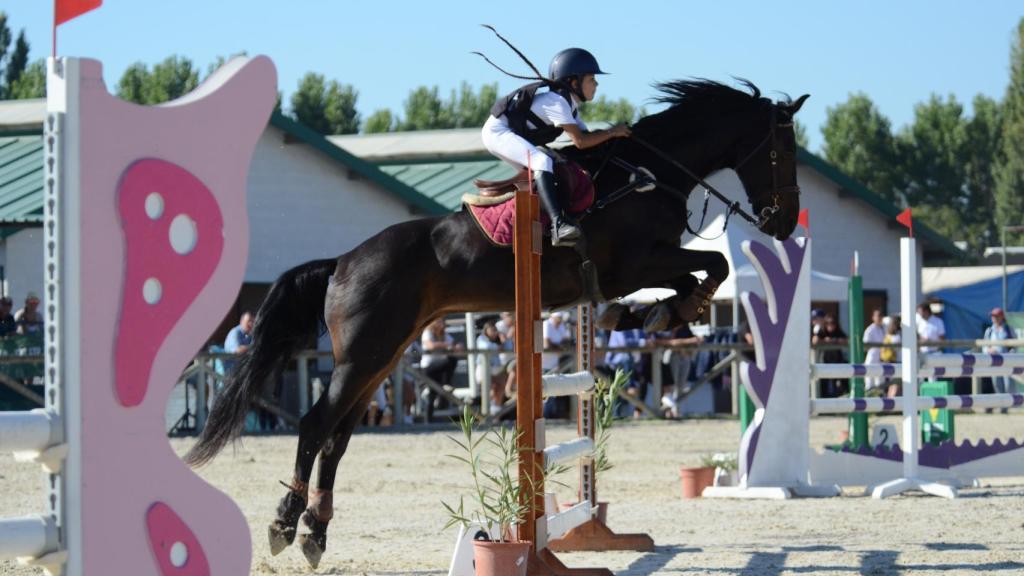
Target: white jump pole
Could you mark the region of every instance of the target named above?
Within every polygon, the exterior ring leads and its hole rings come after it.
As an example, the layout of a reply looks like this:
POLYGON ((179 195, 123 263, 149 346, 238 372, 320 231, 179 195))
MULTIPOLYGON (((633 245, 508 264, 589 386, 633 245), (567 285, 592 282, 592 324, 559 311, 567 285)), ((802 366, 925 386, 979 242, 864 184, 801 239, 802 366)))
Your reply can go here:
POLYGON ((880 499, 912 490, 918 490, 926 493, 951 499, 957 496, 956 488, 945 484, 921 480, 918 467, 918 455, 920 440, 920 427, 917 410, 919 357, 917 328, 915 318, 919 285, 918 280, 918 265, 915 238, 901 238, 901 366, 903 413, 901 448, 903 453, 903 477, 877 486, 872 491, 873 498, 880 499))

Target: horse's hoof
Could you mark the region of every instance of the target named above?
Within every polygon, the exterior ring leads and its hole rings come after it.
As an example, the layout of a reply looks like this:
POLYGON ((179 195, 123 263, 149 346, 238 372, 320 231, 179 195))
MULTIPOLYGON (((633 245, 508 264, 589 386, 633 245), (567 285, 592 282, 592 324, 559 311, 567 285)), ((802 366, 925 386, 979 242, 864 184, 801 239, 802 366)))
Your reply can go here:
POLYGON ((294 542, 296 535, 296 528, 293 526, 288 526, 275 519, 268 528, 268 534, 271 553, 275 556, 294 542))
POLYGON ((671 320, 671 313, 667 305, 663 303, 658 303, 650 308, 645 318, 643 328, 646 333, 652 333, 662 331, 667 329, 671 320))
POLYGON ((603 330, 614 330, 618 324, 623 314, 629 310, 628 306, 618 303, 611 303, 602 314, 598 316, 595 322, 596 328, 603 330))
POLYGON ((301 549, 308 563, 312 569, 316 569, 318 566, 325 548, 319 544, 314 534, 302 534, 298 536, 301 549))

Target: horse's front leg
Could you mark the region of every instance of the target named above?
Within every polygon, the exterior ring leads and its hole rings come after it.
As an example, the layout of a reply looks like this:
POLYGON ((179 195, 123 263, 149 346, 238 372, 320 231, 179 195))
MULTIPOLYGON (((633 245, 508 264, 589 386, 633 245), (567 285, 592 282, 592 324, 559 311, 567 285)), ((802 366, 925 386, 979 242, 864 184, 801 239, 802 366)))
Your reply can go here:
POLYGON ((612 304, 598 320, 598 327, 605 329, 624 330, 642 327, 648 333, 679 327, 682 323, 697 320, 709 305, 714 293, 729 274, 728 263, 724 256, 718 252, 689 250, 675 247, 662 247, 652 253, 639 274, 639 278, 643 279, 646 287, 667 287, 675 290, 676 294, 652 306, 630 311, 627 307, 621 304, 612 304), (699 270, 707 271, 707 277, 700 282, 692 273, 699 270))

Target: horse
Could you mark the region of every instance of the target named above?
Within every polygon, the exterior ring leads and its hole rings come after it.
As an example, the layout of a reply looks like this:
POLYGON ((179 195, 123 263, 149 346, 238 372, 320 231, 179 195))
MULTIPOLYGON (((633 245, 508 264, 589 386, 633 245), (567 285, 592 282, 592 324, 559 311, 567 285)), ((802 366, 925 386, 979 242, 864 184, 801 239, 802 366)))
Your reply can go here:
MULTIPOLYGON (((295 351, 309 345, 325 325, 331 337, 334 367, 328 388, 300 421, 294 475, 267 531, 273 555, 295 542, 300 519, 311 531, 297 536, 307 560, 315 569, 326 546, 326 531, 333 514, 332 492, 339 462, 378 385, 390 373, 404 351, 432 320, 447 313, 507 310, 514 308, 514 258, 510 248, 497 246, 486 238, 466 209, 443 216, 418 219, 393 225, 337 258, 310 261, 285 272, 276 280, 257 312, 251 347, 242 355, 212 409, 198 441, 185 458, 192 467, 208 462, 241 432, 246 415, 268 381, 278 379, 295 351), (321 460, 313 490, 308 489, 316 456, 321 460)), ((789 237, 796 226, 799 202, 793 117, 806 99, 775 101, 762 97, 758 87, 744 80, 742 89, 703 79, 656 83, 663 110, 638 120, 632 128, 633 138, 623 138, 586 151, 568 149, 563 152, 594 174, 598 199, 629 184, 630 172, 604 167, 610 156, 653 172, 661 189, 625 195, 605 208, 588 214, 581 222, 601 293, 610 300, 647 287, 671 287, 678 292, 651 310, 659 327, 671 328, 694 319, 694 301, 708 296, 691 272, 702 270, 718 284, 728 277, 727 261, 722 254, 680 248, 688 217, 685 195, 665 191, 690 191, 701 179, 721 169, 735 169, 754 212, 764 215, 759 224, 761 232, 781 240, 789 237)), ((586 298, 585 282, 579 271, 581 256, 571 248, 548 246, 542 256, 542 301, 545 308, 561 308, 586 298)), ((625 314, 612 321, 621 326, 638 320, 625 314)))

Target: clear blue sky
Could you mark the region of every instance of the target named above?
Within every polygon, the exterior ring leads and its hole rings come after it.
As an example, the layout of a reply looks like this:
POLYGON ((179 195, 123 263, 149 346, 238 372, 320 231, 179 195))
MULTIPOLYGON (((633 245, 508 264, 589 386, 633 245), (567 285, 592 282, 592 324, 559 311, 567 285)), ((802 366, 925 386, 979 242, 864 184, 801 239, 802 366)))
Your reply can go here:
MULTIPOLYGON (((61 54, 94 57, 104 62, 107 85, 112 87, 128 65, 140 61, 151 65, 173 54, 186 55, 203 69, 218 56, 241 52, 270 55, 278 67, 279 86, 288 98, 303 73, 314 71, 358 88, 358 107, 364 116, 381 107, 400 112, 409 90, 419 85, 439 85, 444 96, 464 79, 475 85, 498 80, 503 92, 517 85, 468 52, 479 49, 510 69, 525 71, 513 54, 478 23, 492 23, 545 70, 552 53, 569 46, 588 47, 612 75, 602 78, 599 93, 641 104, 652 96, 651 82, 695 75, 724 81, 735 75, 748 78, 765 90, 812 95, 800 115, 809 132, 812 150, 819 149, 826 108, 844 101, 850 92, 865 91, 898 128, 912 120, 914 104, 933 94, 953 94, 967 105, 977 92, 1001 99, 1007 83, 1011 34, 1024 12, 1020 0, 989 0, 971 3, 953 0, 696 2, 641 0, 576 2, 519 0, 515 2, 311 0, 280 2, 225 0, 106 0, 103 7, 61 27, 58 49, 61 54)), ((26 28, 34 59, 49 54, 52 0, 4 0, 0 9, 7 12, 12 29, 26 28)))

